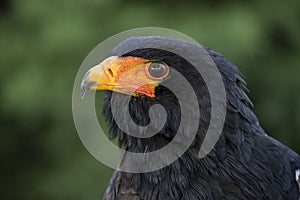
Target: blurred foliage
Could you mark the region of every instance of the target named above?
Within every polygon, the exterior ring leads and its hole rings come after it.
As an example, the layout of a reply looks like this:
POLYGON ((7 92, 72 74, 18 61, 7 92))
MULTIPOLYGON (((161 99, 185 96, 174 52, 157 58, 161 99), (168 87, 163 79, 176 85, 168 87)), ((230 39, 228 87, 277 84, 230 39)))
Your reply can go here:
POLYGON ((212 0, 207 2, 174 0, 161 1, 131 0, 94 0, 86 1, 58 0, 46 1, 28 0, 24 1, 10 0, 0 0, 0 41, 1 46, 0 73, 1 152, 1 199, 31 199, 74 199, 101 199, 112 170, 96 161, 87 151, 80 141, 73 124, 71 105, 72 86, 77 70, 88 52, 107 37, 127 29, 146 26, 159 26, 180 31, 190 36, 202 44, 221 53, 238 66, 247 79, 251 98, 256 105, 254 109, 264 129, 271 135, 300 153, 300 95, 299 91, 300 87, 300 0, 277 1, 265 0, 236 1, 232 0, 212 0))

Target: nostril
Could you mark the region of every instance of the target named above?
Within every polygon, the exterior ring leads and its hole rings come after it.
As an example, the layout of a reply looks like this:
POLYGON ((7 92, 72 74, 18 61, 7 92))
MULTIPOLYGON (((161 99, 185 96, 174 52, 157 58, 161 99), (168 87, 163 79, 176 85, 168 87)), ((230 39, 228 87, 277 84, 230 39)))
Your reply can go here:
POLYGON ((108 72, 110 76, 110 77, 114 77, 113 71, 112 71, 109 67, 108 72))

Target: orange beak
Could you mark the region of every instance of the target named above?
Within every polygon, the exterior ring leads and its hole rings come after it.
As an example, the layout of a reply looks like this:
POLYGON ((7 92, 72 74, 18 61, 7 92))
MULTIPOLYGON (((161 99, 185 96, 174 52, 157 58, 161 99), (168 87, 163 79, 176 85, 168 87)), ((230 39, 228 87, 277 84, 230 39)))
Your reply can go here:
POLYGON ((152 62, 138 57, 122 57, 112 56, 109 57, 99 64, 91 68, 84 76, 81 85, 81 92, 82 98, 87 90, 108 90, 130 95, 135 96, 142 94, 151 97, 155 97, 155 88, 160 84, 160 80, 155 79, 151 78, 147 72, 147 67, 152 62))

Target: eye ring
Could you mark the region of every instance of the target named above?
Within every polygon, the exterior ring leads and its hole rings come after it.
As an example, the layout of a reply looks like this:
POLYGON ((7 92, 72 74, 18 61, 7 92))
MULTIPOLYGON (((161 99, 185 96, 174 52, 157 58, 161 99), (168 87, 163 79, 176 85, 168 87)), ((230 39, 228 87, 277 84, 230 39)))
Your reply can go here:
POLYGON ((168 76, 169 72, 169 66, 166 64, 162 62, 149 62, 146 66, 146 72, 148 77, 154 80, 161 80, 168 76))

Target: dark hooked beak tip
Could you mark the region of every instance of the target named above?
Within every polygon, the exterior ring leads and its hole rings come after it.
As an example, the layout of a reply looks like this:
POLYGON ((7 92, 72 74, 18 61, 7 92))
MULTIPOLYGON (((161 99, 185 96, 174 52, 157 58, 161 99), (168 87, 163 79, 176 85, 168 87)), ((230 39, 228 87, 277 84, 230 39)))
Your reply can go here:
POLYGON ((91 87, 93 86, 97 86, 97 83, 95 82, 90 82, 88 76, 89 78, 89 72, 90 74, 89 70, 84 76, 81 83, 80 90, 80 94, 82 99, 83 99, 85 95, 87 90, 91 87))
POLYGON ((87 89, 88 89, 87 85, 82 83, 80 89, 80 93, 82 100, 84 97, 87 89))

